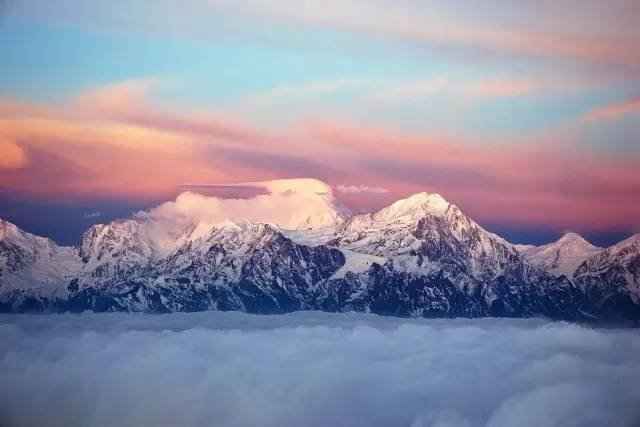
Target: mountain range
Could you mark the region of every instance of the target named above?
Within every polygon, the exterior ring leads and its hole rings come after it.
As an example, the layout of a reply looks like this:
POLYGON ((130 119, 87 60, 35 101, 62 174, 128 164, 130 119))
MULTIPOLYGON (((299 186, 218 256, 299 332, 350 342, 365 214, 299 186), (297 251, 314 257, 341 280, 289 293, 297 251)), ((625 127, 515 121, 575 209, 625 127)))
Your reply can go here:
POLYGON ((232 310, 268 314, 301 310, 356 311, 407 317, 523 317, 542 316, 555 319, 611 322, 640 321, 640 234, 607 248, 596 247, 572 232, 545 246, 515 245, 486 230, 438 194, 418 193, 373 213, 353 214, 336 200, 330 186, 313 178, 246 183, 263 191, 247 199, 225 199, 186 191, 172 201, 122 220, 93 226, 85 232, 78 247, 60 247, 51 240, 27 233, 7 221, 0 220, 0 312, 141 311, 159 313, 179 311, 232 310))

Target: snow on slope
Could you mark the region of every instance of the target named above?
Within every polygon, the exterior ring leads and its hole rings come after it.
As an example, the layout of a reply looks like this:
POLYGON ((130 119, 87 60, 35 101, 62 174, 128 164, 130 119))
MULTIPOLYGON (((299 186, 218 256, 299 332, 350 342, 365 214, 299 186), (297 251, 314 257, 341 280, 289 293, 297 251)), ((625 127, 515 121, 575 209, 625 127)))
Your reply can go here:
MULTIPOLYGON (((24 296, 65 293, 81 296, 60 309, 124 309, 157 310, 161 302, 165 310, 209 309, 222 301, 229 310, 251 305, 257 313, 269 304, 268 310, 285 310, 312 307, 335 310, 373 307, 387 314, 400 306, 403 313, 416 313, 425 308, 423 298, 428 299, 432 312, 465 315, 537 314, 557 315, 554 298, 579 301, 566 279, 552 277, 526 263, 522 254, 526 254, 531 262, 559 276, 585 267, 581 277, 577 272, 574 283, 585 292, 592 290, 595 316, 602 302, 616 308, 627 289, 637 296, 640 288, 640 239, 637 235, 605 252, 572 233, 545 247, 515 246, 483 228, 438 194, 418 193, 373 213, 353 216, 336 201, 329 186, 317 180, 299 179, 238 184, 264 190, 248 199, 227 199, 186 192, 175 200, 129 218, 91 227, 85 234, 79 248, 61 248, 49 240, 26 234, 5 221, 0 228, 0 292, 38 288, 24 296), (462 303, 451 295, 484 299, 468 310, 470 299, 462 303), (471 294, 485 284, 492 289, 481 295, 471 294), (323 287, 329 278, 337 284, 337 288, 323 287), (492 306, 498 296, 504 305, 492 306), (236 294, 229 289, 241 284, 236 294), (606 285, 601 291, 593 283, 606 285), (365 288, 372 292, 358 295, 365 288), (400 304, 393 308, 384 304, 400 304)), ((6 307, 31 307, 16 296, 6 307)), ((638 317, 635 306, 628 309, 630 319, 638 317)), ((566 315, 572 318, 571 305, 566 315)))
POLYGON ((63 289, 55 286, 66 283, 80 268, 80 261, 76 248, 58 246, 51 240, 24 232, 12 223, 0 219, 0 293, 4 293, 19 289, 41 289, 48 293, 60 293, 63 289))
POLYGON ((401 254, 415 249, 420 245, 413 233, 414 229, 420 219, 428 215, 443 217, 451 205, 440 196, 436 194, 418 193, 405 199, 399 200, 375 213, 357 215, 352 217, 337 230, 337 235, 340 245, 356 252, 360 252, 383 257, 401 254))
POLYGON ((640 234, 635 234, 629 238, 610 247, 601 251, 594 256, 590 258, 579 267, 575 273, 576 278, 580 281, 583 286, 591 284, 599 287, 612 284, 617 285, 622 284, 632 297, 637 304, 640 304, 640 234))
POLYGON ((354 216, 339 227, 336 234, 336 243, 340 248, 393 260, 396 267, 404 271, 428 272, 441 267, 443 262, 448 263, 454 259, 465 264, 471 274, 481 280, 501 274, 506 267, 518 259, 519 255, 512 245, 500 237, 484 229, 468 217, 456 206, 450 203, 438 194, 418 193, 405 199, 399 200, 375 213, 354 216))
POLYGON ((355 273, 361 273, 365 272, 375 263, 381 265, 385 263, 386 259, 382 257, 355 252, 347 249, 341 249, 341 251, 345 256, 345 263, 332 277, 332 279, 343 278, 348 272, 355 273))
POLYGON ((413 222, 427 214, 442 216, 447 212, 451 204, 438 194, 432 193, 421 192, 412 195, 404 199, 399 200, 372 215, 374 221, 386 223, 391 222, 413 222))
POLYGON ((518 252, 522 253, 529 250, 533 249, 537 247, 536 245, 528 244, 513 244, 513 246, 518 252))
POLYGON ((564 275, 571 278, 578 267, 585 261, 601 252, 603 249, 593 245, 581 236, 575 233, 567 233, 555 242, 541 246, 533 246, 517 247, 529 262, 557 276, 564 275))

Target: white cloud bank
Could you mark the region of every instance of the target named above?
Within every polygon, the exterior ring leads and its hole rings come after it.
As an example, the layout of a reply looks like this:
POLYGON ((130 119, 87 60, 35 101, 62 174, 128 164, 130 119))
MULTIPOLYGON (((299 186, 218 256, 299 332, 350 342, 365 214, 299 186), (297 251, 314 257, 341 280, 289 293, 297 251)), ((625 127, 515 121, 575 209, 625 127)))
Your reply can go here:
POLYGON ((595 330, 565 323, 550 323, 538 320, 444 320, 426 321, 380 318, 375 316, 304 313, 282 316, 262 316, 211 312, 207 313, 164 315, 106 315, 0 316, 0 426, 254 426, 506 426, 637 426, 640 422, 640 330, 595 330))

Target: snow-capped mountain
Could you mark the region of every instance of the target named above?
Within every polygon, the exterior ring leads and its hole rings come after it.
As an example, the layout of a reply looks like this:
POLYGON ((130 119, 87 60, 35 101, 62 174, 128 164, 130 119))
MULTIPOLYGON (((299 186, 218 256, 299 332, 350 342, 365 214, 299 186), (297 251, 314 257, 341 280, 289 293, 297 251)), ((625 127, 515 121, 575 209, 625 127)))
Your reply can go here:
POLYGON ((519 246, 517 248, 529 262, 557 276, 564 275, 571 279, 574 273, 583 262, 601 252, 603 249, 593 245, 581 236, 575 233, 566 233, 558 241, 542 246, 519 246))
POLYGON ((607 280, 607 295, 637 295, 640 248, 634 242, 600 251, 572 234, 542 248, 519 248, 483 228, 438 194, 418 193, 371 214, 352 215, 336 201, 329 186, 319 181, 306 179, 248 183, 263 189, 265 193, 246 199, 224 199, 188 192, 169 202, 124 220, 93 226, 85 233, 78 248, 62 248, 47 239, 33 236, 4 221, 0 225, 0 311, 150 311, 239 310, 257 313, 277 313, 311 309, 331 311, 363 311, 389 315, 443 317, 464 316, 544 316, 566 319, 640 319, 637 299, 631 299, 620 317, 610 303, 603 303, 592 290, 598 280, 607 280), (573 281, 561 275, 580 265, 573 281))
POLYGON ((350 212, 336 201, 330 187, 320 181, 312 179, 291 179, 241 184, 258 187, 267 192, 248 199, 224 199, 188 192, 180 194, 175 201, 165 203, 147 212, 140 212, 130 219, 92 227, 83 237, 81 247, 82 259, 96 265, 100 264, 106 254, 113 254, 110 258, 119 262, 139 264, 163 258, 175 251, 184 243, 195 240, 208 234, 214 226, 230 221, 271 224, 285 230, 300 231, 334 227, 343 222, 350 216, 350 212))
POLYGON ((55 294, 60 291, 60 285, 71 279, 79 270, 81 265, 76 248, 58 246, 51 240, 24 232, 14 225, 0 218, 0 293, 6 293, 14 291, 26 291, 34 293, 55 294))
POLYGON ((583 289, 590 303, 596 306, 599 311, 609 316, 613 313, 626 313, 626 317, 640 317, 640 234, 636 234, 631 237, 602 251, 581 264, 574 275, 576 283, 583 289))
POLYGON ((392 261, 403 270, 412 269, 419 271, 426 267, 442 269, 449 265, 463 266, 470 275, 479 280, 487 280, 495 278, 504 272, 508 265, 518 260, 519 256, 516 250, 507 242, 494 234, 488 232, 462 213, 460 209, 437 194, 419 193, 394 203, 376 213, 355 216, 338 227, 336 238, 332 243, 340 247, 359 253, 378 256, 392 261))

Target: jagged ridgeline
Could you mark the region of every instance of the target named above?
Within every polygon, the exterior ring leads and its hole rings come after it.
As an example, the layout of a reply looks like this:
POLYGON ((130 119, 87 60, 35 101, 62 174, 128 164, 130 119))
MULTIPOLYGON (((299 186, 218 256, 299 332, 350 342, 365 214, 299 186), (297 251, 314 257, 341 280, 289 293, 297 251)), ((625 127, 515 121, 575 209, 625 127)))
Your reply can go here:
POLYGON ((554 243, 539 247, 514 245, 487 231, 438 194, 418 193, 374 213, 353 215, 336 201, 329 186, 314 179, 300 179, 249 183, 265 191, 248 199, 223 199, 187 192, 176 199, 127 219, 90 227, 78 247, 60 247, 50 240, 24 232, 8 222, 0 221, 0 312, 130 311, 163 312, 213 310, 236 310, 254 313, 284 313, 298 310, 357 311, 387 315, 424 317, 539 316, 570 320, 617 321, 640 320, 640 239, 637 235, 609 248, 596 248, 577 235, 569 234, 554 243))

